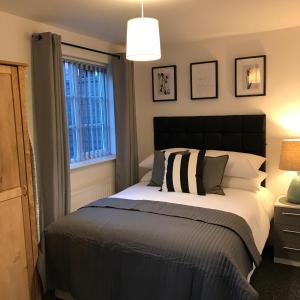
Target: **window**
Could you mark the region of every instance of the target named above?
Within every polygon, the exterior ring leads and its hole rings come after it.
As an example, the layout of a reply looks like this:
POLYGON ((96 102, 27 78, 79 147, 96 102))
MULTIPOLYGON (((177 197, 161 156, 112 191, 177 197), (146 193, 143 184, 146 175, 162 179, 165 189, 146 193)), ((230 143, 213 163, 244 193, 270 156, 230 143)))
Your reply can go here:
POLYGON ((99 65, 63 58, 64 83, 66 106, 69 147, 69 154, 71 165, 76 163, 103 158, 114 154, 112 143, 114 142, 114 136, 111 125, 114 121, 110 103, 108 97, 108 79, 106 67, 99 65))

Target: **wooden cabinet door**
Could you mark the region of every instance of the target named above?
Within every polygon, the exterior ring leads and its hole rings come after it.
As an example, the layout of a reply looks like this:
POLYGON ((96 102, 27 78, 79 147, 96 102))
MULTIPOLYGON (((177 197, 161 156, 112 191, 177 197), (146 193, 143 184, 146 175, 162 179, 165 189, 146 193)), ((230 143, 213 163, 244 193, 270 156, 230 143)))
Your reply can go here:
POLYGON ((1 259, 0 264, 0 299, 15 300, 30 299, 27 266, 27 261, 25 247, 25 241, 21 197, 17 197, 9 200, 0 202, 0 255, 1 259))
POLYGON ((0 299, 13 300, 30 300, 29 276, 28 270, 30 262, 28 261, 30 250, 30 244, 27 243, 29 218, 28 211, 26 170, 25 159, 21 108, 19 86, 18 71, 17 67, 7 66, 0 65, 0 299))

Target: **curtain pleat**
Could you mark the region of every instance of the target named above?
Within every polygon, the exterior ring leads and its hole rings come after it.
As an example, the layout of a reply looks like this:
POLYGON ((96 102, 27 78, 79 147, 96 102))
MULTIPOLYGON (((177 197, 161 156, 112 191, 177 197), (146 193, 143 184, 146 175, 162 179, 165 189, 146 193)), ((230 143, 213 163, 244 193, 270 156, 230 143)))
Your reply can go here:
POLYGON ((116 142, 116 191, 122 190, 138 181, 138 167, 137 144, 136 119, 134 89, 134 64, 126 59, 124 54, 122 54, 120 59, 113 57, 111 67, 112 65, 113 87, 114 92, 115 112, 116 142))
MULTIPOLYGON (((38 268, 43 284, 45 290, 46 288, 45 242, 43 232, 47 226, 57 219, 69 213, 70 209, 70 185, 69 166, 68 141, 66 115, 66 103, 64 93, 64 87, 62 66, 61 39, 58 35, 47 32, 33 35, 32 40, 32 54, 33 100, 34 122, 34 143, 36 158, 37 181, 40 216, 40 229, 41 237, 39 247, 38 268)), ((71 105, 71 99, 68 99, 68 105, 71 105)))

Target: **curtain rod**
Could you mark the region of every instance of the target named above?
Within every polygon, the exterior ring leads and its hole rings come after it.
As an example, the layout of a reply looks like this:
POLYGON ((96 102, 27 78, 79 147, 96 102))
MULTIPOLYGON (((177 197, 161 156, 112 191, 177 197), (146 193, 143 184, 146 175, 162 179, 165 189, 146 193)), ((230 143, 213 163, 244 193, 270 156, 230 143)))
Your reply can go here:
POLYGON ((115 57, 119 59, 121 58, 120 55, 115 54, 103 51, 90 48, 85 47, 78 45, 73 44, 65 42, 61 42, 61 44, 72 47, 81 49, 94 52, 110 56, 115 57))

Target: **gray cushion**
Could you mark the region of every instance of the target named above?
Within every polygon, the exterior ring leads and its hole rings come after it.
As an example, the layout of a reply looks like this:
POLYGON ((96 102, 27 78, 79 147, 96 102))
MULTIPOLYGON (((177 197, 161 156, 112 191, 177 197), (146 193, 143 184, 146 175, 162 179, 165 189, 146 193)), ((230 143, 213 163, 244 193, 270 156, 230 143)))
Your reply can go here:
POLYGON ((150 183, 149 182, 148 186, 154 186, 161 187, 163 182, 165 166, 165 161, 164 152, 162 151, 155 151, 154 154, 154 159, 152 173, 152 177, 150 183))
POLYGON ((229 157, 228 155, 224 155, 224 156, 213 157, 205 156, 204 161, 203 176, 203 180, 204 188, 207 194, 214 194, 225 195, 225 194, 221 186, 221 185, 223 178, 226 165, 228 161, 229 157))

